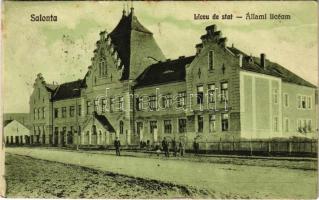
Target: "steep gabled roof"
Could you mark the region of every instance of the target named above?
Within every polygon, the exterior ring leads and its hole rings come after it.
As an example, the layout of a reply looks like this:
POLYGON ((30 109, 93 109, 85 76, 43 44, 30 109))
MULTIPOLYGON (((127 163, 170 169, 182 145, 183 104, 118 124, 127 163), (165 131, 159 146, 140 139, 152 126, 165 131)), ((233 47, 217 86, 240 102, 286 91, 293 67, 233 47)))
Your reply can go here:
POLYGON ((53 84, 49 84, 45 83, 44 85, 47 90, 48 91, 52 93, 55 92, 56 88, 57 90, 58 85, 53 84))
POLYGON ((151 32, 141 24, 135 15, 132 7, 130 14, 126 16, 124 13, 119 23, 109 35, 114 48, 118 54, 120 59, 124 65, 124 67, 121 80, 133 79, 137 77, 136 73, 140 74, 142 70, 150 64, 151 60, 148 60, 148 56, 154 57, 159 60, 165 58, 160 49, 157 45, 155 41, 151 32), (143 50, 147 50, 147 53, 143 52, 143 50))
POLYGON ((245 70, 264 74, 273 76, 278 77, 282 79, 282 81, 304 86, 313 87, 315 88, 316 86, 312 84, 280 65, 276 63, 272 62, 268 60, 265 61, 266 66, 264 69, 260 64, 260 58, 249 56, 245 53, 238 49, 234 47, 227 47, 233 54, 237 55, 242 54, 243 56, 243 61, 242 68, 245 70))
POLYGON ((100 115, 95 112, 94 111, 94 115, 95 119, 96 119, 110 132, 114 133, 115 131, 115 130, 111 124, 108 120, 104 115, 100 115))
POLYGON ((175 60, 168 60, 165 62, 159 62, 155 64, 149 66, 136 80, 137 84, 136 83, 136 87, 146 86, 150 85, 166 83, 173 82, 181 81, 185 81, 185 66, 190 63, 192 62, 195 57, 196 56, 190 56, 188 57, 181 57, 175 60))
POLYGON ((81 79, 78 79, 80 80, 69 82, 67 82, 59 85, 56 90, 52 98, 53 101, 68 99, 79 97, 80 97, 80 93, 81 93, 80 89, 82 84, 83 84, 81 79))

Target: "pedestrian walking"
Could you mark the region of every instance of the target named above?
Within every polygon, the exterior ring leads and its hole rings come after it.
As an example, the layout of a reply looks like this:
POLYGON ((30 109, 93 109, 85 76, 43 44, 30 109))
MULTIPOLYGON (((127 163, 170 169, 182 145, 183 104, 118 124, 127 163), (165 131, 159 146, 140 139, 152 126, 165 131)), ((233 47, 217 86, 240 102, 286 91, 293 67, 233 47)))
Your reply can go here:
POLYGON ((175 138, 172 140, 172 144, 173 154, 175 158, 177 155, 177 146, 175 138))
POLYGON ((162 143, 162 148, 165 154, 165 157, 169 157, 169 152, 168 143, 165 137, 164 136, 162 143))
POLYGON ((180 156, 183 157, 184 155, 185 150, 184 145, 182 141, 180 141, 179 144, 179 148, 180 156))
POLYGON ((121 146, 120 141, 117 136, 116 139, 114 142, 115 149, 116 151, 116 155, 119 156, 120 156, 120 146, 121 146))
POLYGON ((196 140, 196 138, 194 138, 193 147, 195 155, 198 155, 199 148, 199 144, 196 140))

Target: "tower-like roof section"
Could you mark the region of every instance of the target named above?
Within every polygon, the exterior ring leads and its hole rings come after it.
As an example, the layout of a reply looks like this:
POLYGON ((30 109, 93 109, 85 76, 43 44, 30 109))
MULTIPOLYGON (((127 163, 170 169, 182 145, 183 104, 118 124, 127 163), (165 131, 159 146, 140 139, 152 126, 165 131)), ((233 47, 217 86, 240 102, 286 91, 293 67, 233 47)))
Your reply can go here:
POLYGON ((134 13, 134 8, 131 8, 131 12, 126 16, 124 11, 122 17, 118 24, 109 35, 116 51, 117 51, 121 60, 124 65, 124 68, 122 80, 130 79, 134 79, 148 66, 154 61, 148 58, 149 56, 158 60, 163 60, 165 58, 161 50, 157 44, 153 37, 153 33, 146 28, 141 24, 137 18, 134 13))

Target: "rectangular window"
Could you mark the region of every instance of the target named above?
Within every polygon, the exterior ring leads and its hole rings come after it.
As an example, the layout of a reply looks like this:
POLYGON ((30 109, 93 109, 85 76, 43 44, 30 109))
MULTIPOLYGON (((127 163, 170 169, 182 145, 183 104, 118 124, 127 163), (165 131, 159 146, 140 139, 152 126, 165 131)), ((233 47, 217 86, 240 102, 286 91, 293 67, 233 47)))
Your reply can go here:
POLYGON ((288 107, 289 105, 289 98, 288 94, 284 94, 284 103, 285 107, 288 107))
POLYGON ((289 132, 289 120, 287 117, 285 120, 285 132, 289 132))
POLYGON ((197 97, 196 95, 197 99, 197 104, 203 104, 204 102, 203 103, 204 97, 203 99, 204 95, 203 86, 201 85, 202 86, 197 86, 197 97))
POLYGON ((137 126, 136 124, 137 130, 137 134, 140 135, 141 133, 142 128, 143 130, 143 122, 137 122, 137 126))
POLYGON ((299 118, 297 121, 297 131, 301 133, 303 132, 302 127, 302 122, 299 118))
POLYGON ((98 111, 99 110, 98 106, 99 106, 98 102, 99 104, 98 100, 94 100, 93 105, 94 103, 94 111, 98 111))
POLYGON ((298 104, 298 108, 301 109, 302 105, 301 96, 298 95, 297 98, 298 104))
POLYGON ((211 132, 215 132, 216 128, 216 115, 215 114, 211 114, 210 116, 209 114, 209 130, 210 134, 211 132))
POLYGON ((214 68, 214 52, 211 50, 210 49, 208 56, 208 68, 209 70, 213 70, 214 68))
POLYGON ((150 110, 156 110, 157 106, 156 101, 156 97, 154 94, 153 96, 149 96, 149 106, 150 110))
POLYGON ((172 95, 170 94, 166 94, 168 95, 164 95, 162 98, 162 107, 165 108, 170 108, 172 104, 172 95))
POLYGON ((34 108, 34 121, 36 118, 36 108, 34 108))
POLYGON ((37 119, 40 119, 40 108, 38 108, 37 111, 37 119))
POLYGON ((118 101, 119 99, 118 105, 119 111, 123 111, 124 109, 124 98, 123 97, 119 97, 118 101))
POLYGON ((222 84, 221 82, 221 102, 225 102, 228 101, 228 84, 227 82, 223 82, 222 84))
POLYGON ((164 120, 164 133, 169 134, 172 132, 172 127, 171 120, 164 120))
POLYGON ((278 102, 278 91, 279 90, 275 89, 273 91, 273 100, 274 104, 277 104, 278 102))
POLYGON ((179 121, 178 125, 179 123, 179 133, 186 133, 186 119, 179 119, 178 123, 179 121))
POLYGON ((101 104, 102 108, 101 109, 103 113, 106 111, 106 99, 104 98, 102 99, 101 100, 101 104))
POLYGON ((69 112, 70 116, 70 117, 74 117, 75 109, 75 107, 74 106, 70 106, 70 111, 69 109, 70 114, 69 112))
POLYGON ((90 114, 91 112, 91 107, 90 109, 91 105, 91 102, 89 101, 87 101, 87 107, 86 111, 87 109, 87 114, 90 114))
POLYGON ((306 98, 307 97, 303 96, 301 98, 301 107, 302 109, 306 109, 306 98))
POLYGON ((309 96, 307 96, 307 109, 311 109, 311 97, 309 96))
POLYGON ((186 93, 184 90, 183 92, 179 92, 178 95, 177 103, 178 107, 185 107, 186 105, 186 93))
POLYGON ((82 116, 81 115, 82 110, 81 105, 78 105, 78 116, 82 116))
POLYGON ((55 108, 54 111, 54 118, 58 118, 59 109, 57 108, 55 108))
POLYGON ((66 107, 62 107, 62 118, 66 118, 66 107))
POLYGON ((215 101, 215 84, 209 84, 208 87, 208 102, 210 103, 214 103, 215 101))
POLYGON ((114 112, 114 98, 112 98, 114 97, 110 98, 110 112, 114 112))
POLYGON ((198 118, 198 132, 201 132, 199 133, 203 132, 204 123, 203 118, 204 117, 199 115, 198 118))
POLYGON ((222 115, 221 113, 221 118, 222 120, 221 121, 222 131, 228 131, 229 127, 229 115, 227 113, 223 113, 222 115))
POLYGON ((157 121, 150 121, 150 133, 153 134, 154 134, 154 130, 157 129, 157 121))
POLYGON ((45 107, 43 107, 42 110, 42 119, 46 118, 45 117, 45 107))
POLYGON ((274 117, 274 131, 277 132, 278 132, 278 117, 274 117))
POLYGON ((311 119, 308 119, 307 128, 308 132, 311 132, 312 130, 312 123, 311 119))
POLYGON ((59 128, 57 127, 54 128, 54 133, 57 134, 58 134, 58 132, 59 128))
POLYGON ((136 100, 136 107, 138 111, 144 110, 143 109, 143 97, 137 97, 136 100))

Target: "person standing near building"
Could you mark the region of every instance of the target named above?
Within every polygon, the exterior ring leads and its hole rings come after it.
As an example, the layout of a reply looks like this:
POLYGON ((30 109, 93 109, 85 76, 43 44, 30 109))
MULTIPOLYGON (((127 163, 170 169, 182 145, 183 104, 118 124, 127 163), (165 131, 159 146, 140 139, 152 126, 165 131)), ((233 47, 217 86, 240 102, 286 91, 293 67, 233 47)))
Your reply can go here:
POLYGON ((115 149, 116 151, 116 155, 119 156, 120 156, 120 146, 121 146, 120 141, 117 136, 116 139, 114 142, 115 149))
POLYGON ((194 138, 193 147, 195 155, 198 155, 199 149, 199 144, 196 139, 197 138, 194 138))
POLYGON ((165 154, 165 157, 169 157, 168 143, 165 137, 164 136, 162 143, 162 147, 165 154))

